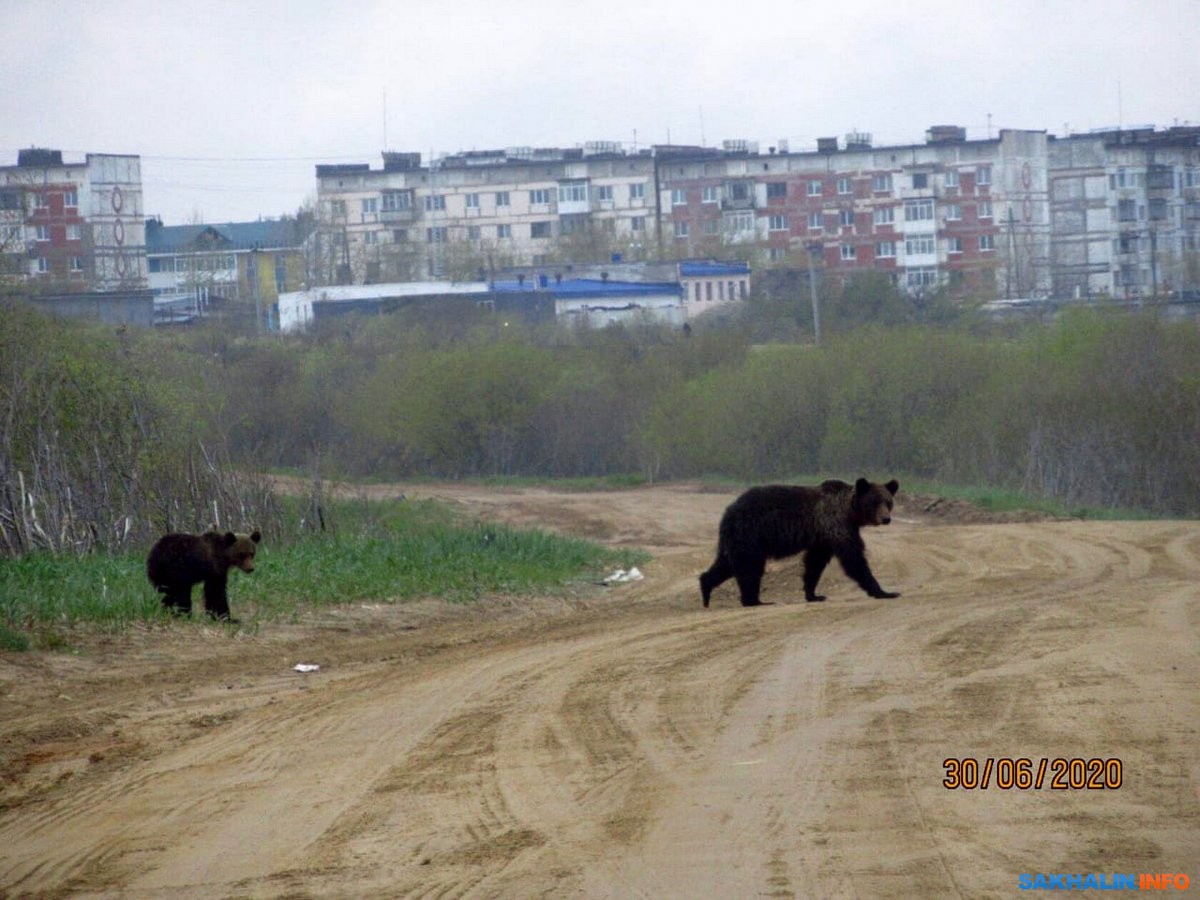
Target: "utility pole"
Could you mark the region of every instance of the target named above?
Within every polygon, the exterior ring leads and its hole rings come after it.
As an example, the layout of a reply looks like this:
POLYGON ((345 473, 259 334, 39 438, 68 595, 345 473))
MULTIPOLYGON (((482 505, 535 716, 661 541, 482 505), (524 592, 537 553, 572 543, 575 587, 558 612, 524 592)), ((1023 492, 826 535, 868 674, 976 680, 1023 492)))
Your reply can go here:
POLYGON ((811 241, 806 246, 808 253, 808 278, 814 327, 815 343, 819 346, 821 338, 821 331, 819 305, 815 281, 814 265, 813 264, 814 256, 822 250, 822 244, 817 241, 811 241))

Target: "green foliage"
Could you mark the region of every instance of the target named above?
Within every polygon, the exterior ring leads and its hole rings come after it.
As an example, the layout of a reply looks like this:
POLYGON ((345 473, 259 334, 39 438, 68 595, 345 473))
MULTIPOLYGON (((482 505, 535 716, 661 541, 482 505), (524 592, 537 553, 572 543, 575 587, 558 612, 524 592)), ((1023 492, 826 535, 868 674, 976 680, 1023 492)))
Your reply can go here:
MULTIPOLYGON (((431 596, 457 602, 473 601, 486 594, 531 594, 552 591, 581 578, 595 579, 614 568, 644 563, 646 555, 637 551, 607 549, 594 543, 544 532, 462 520, 435 502, 375 502, 339 501, 327 511, 333 530, 322 534, 302 530, 296 522, 303 511, 298 502, 285 503, 286 540, 261 545, 253 575, 231 572, 229 590, 235 615, 246 621, 271 620, 296 613, 297 607, 364 601, 395 602, 431 596)), ((145 555, 93 553, 82 557, 36 553, 0 563, 0 648, 25 649, 24 633, 47 626, 73 627, 85 623, 116 629, 138 621, 170 621, 145 574, 145 555)), ((192 589, 197 611, 202 605, 202 586, 192 589)))

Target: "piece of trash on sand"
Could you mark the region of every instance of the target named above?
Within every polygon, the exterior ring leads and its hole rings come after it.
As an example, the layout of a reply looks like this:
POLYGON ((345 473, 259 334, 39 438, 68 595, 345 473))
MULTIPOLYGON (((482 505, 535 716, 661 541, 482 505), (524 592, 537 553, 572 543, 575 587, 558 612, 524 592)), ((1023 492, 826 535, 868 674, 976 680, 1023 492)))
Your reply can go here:
POLYGON ((623 569, 619 569, 615 572, 604 579, 604 583, 608 584, 617 583, 623 583, 642 580, 644 576, 636 566, 627 571, 623 569))
POLYGON ((293 666, 293 670, 302 673, 307 673, 319 671, 320 667, 318 664, 297 663, 297 664, 293 666))

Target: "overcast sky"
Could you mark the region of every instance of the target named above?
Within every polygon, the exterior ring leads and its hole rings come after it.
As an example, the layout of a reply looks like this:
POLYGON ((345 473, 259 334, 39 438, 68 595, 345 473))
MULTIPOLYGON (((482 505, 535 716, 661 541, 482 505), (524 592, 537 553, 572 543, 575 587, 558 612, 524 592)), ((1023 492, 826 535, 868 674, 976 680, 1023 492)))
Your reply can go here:
POLYGON ((877 144, 919 142, 930 124, 960 124, 976 139, 1005 127, 1081 131, 1112 125, 1200 123, 1200 0, 1005 0, 999 3, 922 0, 702 0, 359 0, 355 3, 151 0, 0 0, 0 165, 14 164, 19 147, 57 147, 71 160, 91 151, 141 155, 145 210, 169 223, 240 221, 292 212, 314 195, 317 162, 368 162, 378 168, 382 149, 440 153, 511 146, 574 146, 589 140, 718 144, 731 137, 758 140, 764 149, 786 138, 792 150, 815 148, 816 137, 870 131, 877 144))

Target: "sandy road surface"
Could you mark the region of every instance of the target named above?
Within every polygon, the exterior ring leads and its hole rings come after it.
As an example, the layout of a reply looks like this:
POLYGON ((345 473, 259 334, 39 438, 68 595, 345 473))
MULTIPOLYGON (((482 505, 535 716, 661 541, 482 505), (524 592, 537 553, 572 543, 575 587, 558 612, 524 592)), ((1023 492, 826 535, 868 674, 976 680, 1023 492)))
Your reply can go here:
POLYGON ((730 584, 702 611, 695 580, 712 551, 717 516, 732 496, 671 485, 598 495, 456 487, 416 489, 463 505, 474 513, 647 548, 654 554, 643 582, 534 601, 497 598, 468 610, 431 603, 358 608, 233 636, 218 628, 172 628, 90 641, 79 654, 0 654, 0 896, 790 897, 1013 896, 1021 872, 1184 872, 1200 882, 1200 523, 945 522, 911 503, 899 505, 897 523, 867 535, 874 570, 900 600, 872 601, 830 568, 824 604, 803 604, 796 564, 777 564, 764 582, 767 607, 743 611, 730 584), (1112 790, 1042 790, 946 790, 946 758, 1120 758, 1122 785, 1112 790), (297 661, 319 662, 321 673, 301 677, 289 669, 297 661))

